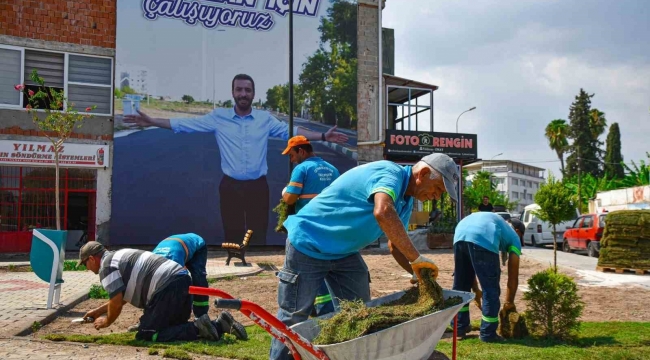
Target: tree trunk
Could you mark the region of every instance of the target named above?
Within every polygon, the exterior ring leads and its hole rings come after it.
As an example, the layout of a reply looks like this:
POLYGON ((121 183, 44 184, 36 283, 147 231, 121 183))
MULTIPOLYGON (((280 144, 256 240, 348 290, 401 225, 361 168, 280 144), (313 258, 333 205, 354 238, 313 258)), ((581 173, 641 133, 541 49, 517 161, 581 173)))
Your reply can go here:
POLYGON ((557 273, 557 251, 556 232, 556 226, 557 225, 553 224, 553 243, 554 265, 554 272, 557 273))
POLYGON ((59 190, 60 186, 59 181, 59 155, 60 147, 56 145, 54 150, 55 154, 55 192, 56 214, 56 226, 57 230, 61 231, 60 219, 61 215, 60 214, 60 201, 59 196, 60 198, 59 190))
POLYGON ((561 170, 563 177, 565 174, 565 168, 563 156, 563 153, 558 152, 558 156, 561 163, 561 170))

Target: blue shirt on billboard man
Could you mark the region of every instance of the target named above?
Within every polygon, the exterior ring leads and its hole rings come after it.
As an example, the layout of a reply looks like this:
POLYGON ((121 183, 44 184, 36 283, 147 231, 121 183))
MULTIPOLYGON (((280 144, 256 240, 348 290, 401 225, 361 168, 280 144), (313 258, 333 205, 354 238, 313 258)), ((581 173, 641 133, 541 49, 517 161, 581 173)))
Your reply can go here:
MULTIPOLYGON (((423 268, 431 269, 436 278, 439 270, 434 262, 420 255, 408 236, 406 229, 413 207, 414 198, 423 201, 437 199, 446 191, 454 202, 457 198, 458 170, 453 160, 445 154, 432 154, 424 157, 413 166, 402 166, 390 161, 377 161, 359 166, 347 171, 302 208, 297 214, 290 216, 283 224, 288 234, 283 268, 278 273, 278 318, 289 326, 304 321, 309 317, 319 288, 325 279, 335 299, 370 301, 370 288, 368 278, 368 269, 359 251, 375 241, 384 233, 406 262, 407 272, 414 273, 419 278, 423 268)), ((281 342, 273 339, 269 359, 291 359, 287 349, 281 342)))
MULTIPOLYGON (((248 229, 253 230, 252 245, 265 245, 269 216, 269 189, 266 177, 268 169, 267 162, 267 146, 268 138, 289 139, 289 128, 287 123, 278 120, 266 111, 253 109, 252 105, 255 95, 255 83, 249 75, 239 74, 232 79, 232 95, 235 101, 235 108, 218 108, 203 116, 191 118, 177 118, 173 119, 153 118, 138 110, 138 115, 124 115, 124 122, 144 127, 157 127, 170 129, 176 133, 209 132, 214 133, 221 155, 221 169, 224 175, 219 187, 221 218, 226 241, 235 241, 241 238, 248 229)), ((324 133, 316 132, 299 127, 294 131, 298 135, 302 135, 313 141, 326 141, 340 143, 347 141, 347 135, 335 131, 336 125, 324 133)))
MULTIPOLYGON (((290 205, 295 204, 295 209, 297 213, 308 203, 339 177, 340 174, 337 168, 314 154, 313 149, 308 139, 303 136, 299 135, 290 139, 286 148, 282 153, 284 155, 289 155, 292 163, 298 164, 293 170, 291 176, 290 183, 283 191, 282 195, 284 202, 290 205)), ((313 312, 315 316, 319 316, 335 311, 330 292, 325 281, 321 285, 315 300, 313 312)))

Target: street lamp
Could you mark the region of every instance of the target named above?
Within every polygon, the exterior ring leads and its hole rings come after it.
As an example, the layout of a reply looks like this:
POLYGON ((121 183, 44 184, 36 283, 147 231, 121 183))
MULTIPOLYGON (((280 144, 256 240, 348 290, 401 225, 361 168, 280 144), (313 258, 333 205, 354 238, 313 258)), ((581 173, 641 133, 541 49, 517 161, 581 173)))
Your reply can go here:
POLYGON ((499 153, 499 154, 493 156, 490 160, 490 162, 488 162, 488 167, 489 167, 493 159, 499 156, 503 155, 503 153, 499 153))
POLYGON ((458 122, 461 116, 466 112, 468 112, 476 109, 475 105, 474 107, 471 108, 463 112, 458 116, 456 126, 456 131, 458 134, 458 122))

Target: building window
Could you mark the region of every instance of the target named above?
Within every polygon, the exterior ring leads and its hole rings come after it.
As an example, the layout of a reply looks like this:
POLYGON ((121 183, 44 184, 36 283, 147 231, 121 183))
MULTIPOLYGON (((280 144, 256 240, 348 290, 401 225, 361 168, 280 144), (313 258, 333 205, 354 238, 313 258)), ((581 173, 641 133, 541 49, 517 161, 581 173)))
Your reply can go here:
POLYGON ((531 201, 533 200, 533 195, 532 194, 528 194, 528 200, 532 200, 531 201))
POLYGON ((519 183, 518 179, 512 179, 512 184, 515 185, 519 185, 519 183))
POLYGON ((0 70, 0 104, 18 107, 22 106, 22 95, 14 89, 14 85, 22 83, 22 62, 23 50, 19 48, 0 48, 0 70))
POLYGON ((519 193, 517 192, 512 192, 512 195, 514 199, 519 199, 519 193))
MULTIPOLYGON (((22 167, 0 166, 0 232, 12 232, 27 231, 34 228, 56 229, 55 167, 22 167)), ((94 240, 96 196, 96 170, 92 169, 60 169, 60 191, 61 229, 66 230, 87 230, 89 240, 94 240)))
POLYGON ((535 183, 535 188, 538 189, 539 189, 539 183, 535 183))
MULTIPOLYGON (((0 45, 0 107, 9 108, 25 108, 28 104, 27 96, 16 92, 13 87, 17 84, 25 84, 27 89, 37 91, 39 86, 31 80, 31 75, 34 69, 44 79, 46 88, 64 91, 70 105, 75 111, 83 112, 85 108, 95 105, 94 115, 112 115, 113 109, 113 58, 18 48, 0 45)), ((38 108, 51 108, 47 102, 42 101, 38 108)))

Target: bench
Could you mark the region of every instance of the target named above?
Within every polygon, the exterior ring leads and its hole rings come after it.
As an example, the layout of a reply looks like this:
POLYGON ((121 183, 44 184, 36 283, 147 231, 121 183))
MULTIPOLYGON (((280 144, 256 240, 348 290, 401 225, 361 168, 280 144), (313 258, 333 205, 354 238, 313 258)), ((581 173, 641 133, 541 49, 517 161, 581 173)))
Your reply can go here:
POLYGON ((242 244, 230 243, 223 243, 222 248, 226 250, 228 254, 228 257, 226 261, 226 265, 228 266, 232 257, 236 258, 241 260, 244 266, 248 265, 245 260, 245 253, 249 243, 251 237, 253 232, 252 230, 248 230, 245 235, 242 244))

